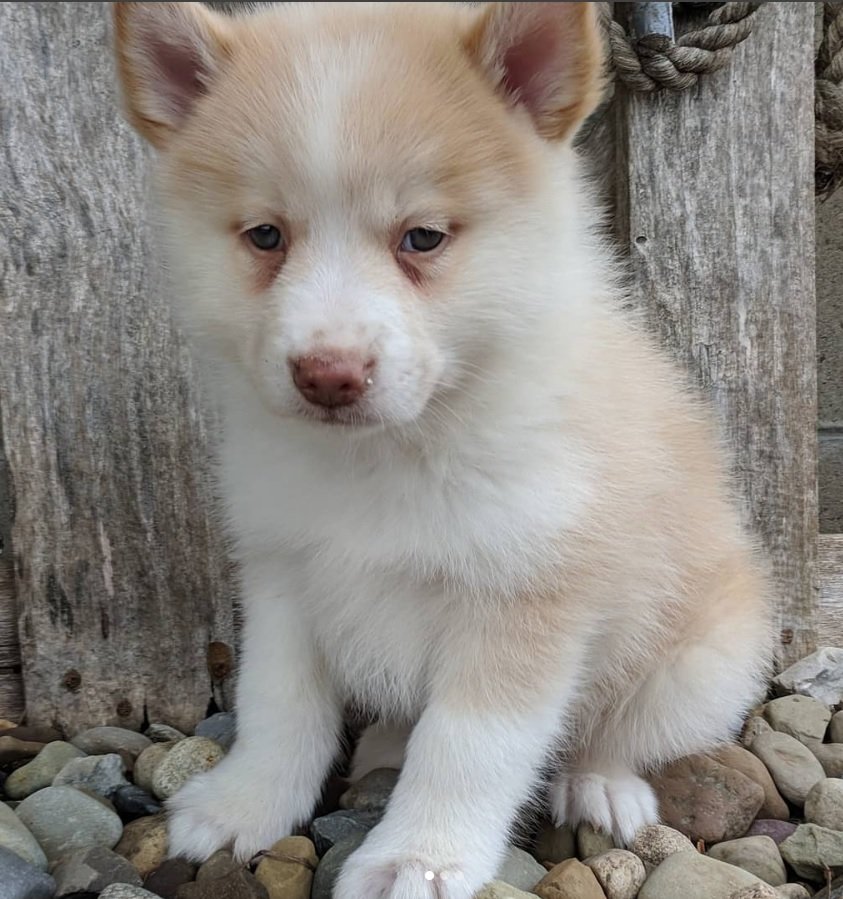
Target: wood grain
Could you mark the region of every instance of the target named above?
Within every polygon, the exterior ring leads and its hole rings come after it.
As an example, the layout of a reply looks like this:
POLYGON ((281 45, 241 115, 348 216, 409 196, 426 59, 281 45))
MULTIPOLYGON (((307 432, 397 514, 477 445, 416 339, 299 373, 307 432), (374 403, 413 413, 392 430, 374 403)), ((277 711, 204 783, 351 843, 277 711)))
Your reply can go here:
POLYGON ((735 469, 751 524, 761 535, 772 558, 780 592, 781 661, 790 662, 810 651, 815 645, 817 505, 816 496, 816 401, 813 168, 813 5, 778 2, 761 7, 752 36, 737 49, 729 68, 701 78, 697 87, 677 94, 626 95, 619 104, 619 141, 624 149, 618 175, 617 227, 630 256, 634 296, 663 341, 688 368, 713 399, 735 452, 735 469))
POLYGON ((11 530, 28 719, 71 731, 102 722, 138 728, 146 717, 189 729, 204 712, 213 690, 205 658, 210 640, 233 643, 230 581, 219 527, 214 519, 207 450, 211 420, 205 409, 190 354, 171 321, 155 262, 151 262, 146 192, 147 152, 119 117, 111 66, 108 3, 0 3, 0 102, 3 112, 4 151, 0 157, 0 404, 6 457, 14 491, 15 514, 11 530))
POLYGON ((818 574, 820 599, 817 622, 818 645, 843 647, 843 534, 822 534, 819 539, 818 558, 818 574))

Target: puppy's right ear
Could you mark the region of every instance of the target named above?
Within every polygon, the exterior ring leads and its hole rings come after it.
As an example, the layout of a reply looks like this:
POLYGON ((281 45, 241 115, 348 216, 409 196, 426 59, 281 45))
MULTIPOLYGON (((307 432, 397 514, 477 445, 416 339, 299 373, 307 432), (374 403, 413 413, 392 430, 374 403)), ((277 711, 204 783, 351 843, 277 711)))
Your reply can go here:
POLYGON ((137 130, 156 147, 163 148, 191 114, 195 104, 208 89, 230 53, 229 23, 223 18, 198 2, 119 2, 113 4, 117 64, 128 118, 137 130))

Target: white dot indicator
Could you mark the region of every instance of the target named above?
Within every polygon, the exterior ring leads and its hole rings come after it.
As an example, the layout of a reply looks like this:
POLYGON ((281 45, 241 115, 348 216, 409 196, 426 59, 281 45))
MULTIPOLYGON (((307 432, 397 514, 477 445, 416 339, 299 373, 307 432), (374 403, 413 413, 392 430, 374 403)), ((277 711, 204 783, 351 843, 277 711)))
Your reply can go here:
POLYGON ((429 870, 425 872, 424 876, 426 880, 430 881, 434 880, 435 876, 434 872, 429 870))

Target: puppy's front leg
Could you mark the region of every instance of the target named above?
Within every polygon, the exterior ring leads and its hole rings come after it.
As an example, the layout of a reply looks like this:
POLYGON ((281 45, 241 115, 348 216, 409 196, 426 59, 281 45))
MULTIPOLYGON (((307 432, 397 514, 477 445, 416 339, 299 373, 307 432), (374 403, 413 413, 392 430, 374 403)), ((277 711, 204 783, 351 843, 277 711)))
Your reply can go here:
POLYGON ((245 619, 242 643, 242 661, 237 690, 237 738, 229 754, 216 768, 189 781, 170 801, 170 853, 201 861, 226 844, 232 844, 237 858, 245 860, 287 834, 311 814, 330 763, 337 752, 341 709, 320 668, 307 626, 276 567, 251 565, 244 572, 245 619))
POLYGON ((404 767, 383 820, 345 864, 334 894, 335 899, 467 899, 494 875, 504 853, 511 824, 520 804, 528 798, 540 767, 561 728, 563 715, 575 676, 577 654, 550 635, 536 632, 535 622, 518 622, 516 613, 486 632, 454 634, 438 665, 430 701, 410 738, 404 767))

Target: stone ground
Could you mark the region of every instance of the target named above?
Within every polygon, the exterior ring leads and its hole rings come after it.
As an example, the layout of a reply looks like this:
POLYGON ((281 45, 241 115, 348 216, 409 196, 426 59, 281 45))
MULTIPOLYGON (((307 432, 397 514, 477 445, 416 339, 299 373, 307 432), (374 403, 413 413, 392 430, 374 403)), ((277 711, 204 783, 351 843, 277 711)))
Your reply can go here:
MULTIPOLYGON (((650 778, 659 798, 663 824, 642 829, 628 849, 615 848, 610 838, 584 825, 575 830, 534 819, 521 843, 512 846, 494 881, 477 895, 482 899, 843 899, 843 649, 825 648, 787 670, 774 681, 770 700, 751 715, 737 744, 679 760, 650 778)), ((0 720, 0 899, 329 899, 338 870, 381 816, 398 773, 381 768, 354 785, 333 781, 315 818, 300 834, 282 839, 244 867, 223 850, 200 867, 167 856, 165 817, 162 806, 194 773, 213 767, 231 746, 235 725, 233 714, 220 713, 201 722, 189 737, 164 724, 153 724, 142 734, 111 727, 96 727, 68 738, 50 728, 20 726, 0 720)))

